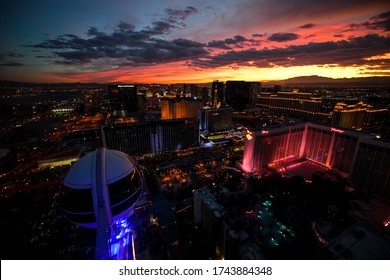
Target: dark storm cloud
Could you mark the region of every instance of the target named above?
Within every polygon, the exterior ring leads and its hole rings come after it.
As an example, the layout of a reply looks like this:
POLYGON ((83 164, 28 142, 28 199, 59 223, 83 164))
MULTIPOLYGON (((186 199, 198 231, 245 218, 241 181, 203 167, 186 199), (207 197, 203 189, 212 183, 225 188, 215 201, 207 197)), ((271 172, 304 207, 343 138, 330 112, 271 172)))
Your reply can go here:
POLYGON ((16 57, 16 59, 20 58, 25 57, 25 55, 17 52, 4 52, 0 53, 0 66, 4 66, 15 67, 23 66, 26 64, 20 63, 14 60, 16 57))
POLYGON ((176 25, 168 21, 156 21, 152 23, 152 27, 147 27, 145 31, 143 32, 146 32, 152 35, 160 35, 168 33, 173 29, 176 28, 176 25))
POLYGON ((7 56, 10 57, 16 58, 19 57, 23 57, 26 55, 16 52, 8 52, 7 56))
POLYGON ((352 31, 361 28, 367 28, 373 30, 377 30, 390 31, 390 11, 371 17, 369 20, 361 23, 353 23, 347 26, 350 28, 343 31, 345 32, 348 31, 352 31))
POLYGON ((146 64, 168 62, 195 58, 209 54, 204 48, 205 44, 181 38, 171 40, 167 40, 155 38, 151 35, 147 36, 142 32, 137 32, 129 31, 123 32, 117 31, 111 34, 100 34, 96 33, 91 39, 72 38, 67 43, 62 40, 59 42, 47 42, 51 48, 50 43, 56 48, 62 44, 61 50, 54 52, 56 56, 63 59, 57 62, 69 64, 69 62, 78 63, 86 63, 98 59, 106 58, 115 59, 126 59, 120 63, 141 64, 146 64))
MULTIPOLYGON (((170 33, 173 29, 182 27, 184 25, 183 20, 192 14, 197 12, 196 8, 192 7, 188 7, 184 9, 165 9, 166 16, 141 30, 136 31, 134 25, 124 22, 120 22, 112 33, 106 33, 101 31, 95 27, 91 27, 86 31, 87 38, 83 38, 72 34, 65 34, 52 39, 47 39, 40 43, 27 46, 36 49, 44 49, 53 50, 53 54, 58 58, 55 63, 70 65, 75 64, 89 63, 99 59, 124 59, 116 64, 119 65, 137 65, 150 64, 183 60, 197 58, 197 57, 207 55, 208 51, 204 48, 205 44, 181 38, 170 40, 161 39, 161 36, 170 33)), ((233 38, 237 41, 244 40, 239 35, 233 38)))
MULTIPOLYGON (((102 31, 95 27, 90 27, 86 32, 86 36, 82 37, 71 34, 65 34, 51 39, 47 38, 40 43, 27 46, 37 50, 47 50, 51 52, 46 58, 57 63, 67 65, 78 65, 88 63, 93 63, 98 60, 111 66, 127 66, 150 65, 179 61, 187 61, 187 64, 203 68, 214 68, 222 66, 240 65, 248 65, 249 60, 254 67, 293 66, 298 66, 318 64, 335 64, 344 66, 355 65, 373 65, 378 62, 372 60, 368 61, 363 58, 381 55, 388 52, 390 43, 389 37, 370 34, 363 37, 351 38, 335 42, 331 41, 318 43, 313 42, 303 45, 292 45, 281 48, 266 49, 258 50, 250 47, 259 45, 261 41, 267 40, 277 42, 286 42, 298 39, 300 35, 293 33, 276 33, 269 36, 265 34, 252 34, 252 40, 240 35, 222 40, 214 40, 204 43, 182 38, 166 39, 166 35, 176 28, 181 28, 184 24, 183 20, 192 14, 198 12, 192 6, 185 9, 167 9, 163 18, 154 22, 149 26, 137 30, 134 25, 121 21, 112 32, 108 33, 102 31), (212 54, 211 48, 227 50, 223 53, 212 54), (247 48, 238 50, 244 46, 247 48), (55 56, 50 58, 50 54, 55 56)), ((373 17, 366 23, 361 23, 372 28, 381 28, 385 31, 390 15, 390 11, 373 17)), ((307 29, 311 23, 300 26, 307 29)), ((336 38, 342 37, 340 34, 336 34, 336 38)), ((357 26, 349 28, 360 28, 357 26)), ((309 35, 307 38, 316 35, 309 35)))
POLYGON ((174 43, 176 45, 181 47, 194 48, 204 47, 205 45, 205 44, 194 41, 181 38, 177 38, 179 39, 175 39, 171 42, 174 43))
POLYGON ((214 40, 207 43, 207 47, 214 48, 227 49, 231 49, 235 47, 240 47, 240 44, 243 43, 249 42, 250 43, 254 43, 258 44, 259 42, 256 40, 252 39, 248 39, 243 36, 239 35, 237 35, 232 38, 227 38, 224 40, 214 40))
POLYGON ((272 41, 281 42, 285 42, 295 40, 299 38, 299 35, 294 33, 285 33, 279 32, 281 33, 275 33, 268 37, 268 40, 272 41))
POLYGON ((336 64, 342 66, 363 65, 378 63, 378 61, 369 61, 364 58, 380 55, 386 53, 390 44, 390 37, 386 37, 375 34, 369 34, 365 36, 353 38, 336 42, 332 41, 319 43, 312 42, 304 45, 294 45, 283 48, 257 50, 253 49, 238 51, 231 50, 225 53, 212 56, 210 55, 201 60, 193 60, 192 65, 207 68, 213 68, 235 64, 238 65, 246 65, 248 61, 254 61, 253 66, 260 67, 271 67, 275 65, 282 66, 297 66, 327 64, 336 64))
POLYGON ((266 36, 266 34, 262 34, 256 33, 251 35, 254 37, 257 37, 262 38, 266 36))
POLYGON ((209 47, 212 48, 229 49, 233 49, 227 45, 224 40, 214 40, 207 43, 208 48, 209 47))
POLYGON ((131 24, 124 22, 120 22, 117 27, 118 27, 119 30, 126 31, 133 31, 135 28, 135 26, 131 24))
POLYGON ((25 66, 25 64, 16 62, 4 62, 6 63, 1 63, 0 66, 16 67, 25 66))
POLYGON ((4 52, 0 53, 0 58, 9 57, 16 58, 25 57, 25 55, 17 52, 4 52))
POLYGON ((371 23, 369 27, 369 28, 376 29, 380 29, 386 31, 390 31, 390 11, 387 11, 387 12, 380 14, 371 18, 370 17, 371 23))
POLYGON ((184 9, 173 9, 169 8, 165 9, 166 16, 164 16, 161 20, 153 22, 151 27, 147 27, 144 31, 153 35, 164 34, 168 33, 174 29, 179 28, 185 26, 184 21, 188 16, 197 12, 197 8, 190 6, 184 9))
POLYGON ((309 24, 305 24, 299 27, 299 28, 304 29, 309 29, 314 27, 315 26, 317 25, 313 23, 307 23, 309 24))
POLYGON ((189 16, 192 14, 197 12, 197 9, 194 7, 190 6, 184 9, 173 9, 169 8, 165 10, 168 16, 172 17, 173 18, 177 18, 183 20, 184 20, 189 16))

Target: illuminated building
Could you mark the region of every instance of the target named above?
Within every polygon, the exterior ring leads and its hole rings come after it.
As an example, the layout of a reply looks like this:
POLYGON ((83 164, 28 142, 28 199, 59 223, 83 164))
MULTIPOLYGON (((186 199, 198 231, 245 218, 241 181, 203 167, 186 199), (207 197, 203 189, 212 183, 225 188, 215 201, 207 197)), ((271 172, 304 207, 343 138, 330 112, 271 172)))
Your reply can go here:
POLYGON ((363 138, 359 141, 353 172, 352 170, 350 181, 358 187, 371 194, 375 194, 381 197, 390 198, 390 143, 388 142, 381 141, 363 138))
POLYGON ((100 90, 96 90, 90 89, 84 93, 84 97, 83 101, 84 105, 84 109, 85 113, 90 114, 96 114, 101 108, 100 94, 100 90))
POLYGON ((186 149, 199 146, 199 119, 178 119, 176 120, 171 120, 145 121, 132 123, 109 125, 101 127, 103 143, 104 146, 108 148, 119 150, 131 155, 160 154, 171 151, 186 149))
POLYGON ((282 165, 298 159, 304 158, 320 165, 337 171, 360 189, 385 197, 390 198, 390 143, 378 140, 375 136, 341 129, 333 127, 318 125, 310 123, 252 132, 248 131, 246 136, 243 160, 239 165, 246 172, 257 172, 262 170, 266 167, 276 168, 282 165))
POLYGON ((101 127, 102 134, 103 146, 112 149, 119 150, 133 156, 136 155, 148 154, 152 153, 152 148, 151 141, 147 141, 151 136, 151 129, 149 125, 145 122, 139 122, 137 123, 117 124, 105 126, 101 127))
POLYGON ((200 128, 201 131, 207 131, 211 133, 221 131, 225 131, 231 129, 232 117, 232 109, 228 107, 222 108, 204 108, 199 110, 200 128))
POLYGON ((261 108, 268 109, 270 108, 271 97, 273 94, 269 92, 262 92, 258 95, 257 99, 257 103, 256 105, 261 108))
POLYGON ((188 97, 198 97, 198 88, 197 84, 183 84, 183 90, 182 88, 183 96, 188 97))
POLYGON ((135 160, 122 152, 101 148, 84 156, 71 167, 66 176, 63 182, 61 201, 61 207, 65 216, 73 223, 83 227, 97 229, 95 258, 98 259, 130 259, 128 247, 132 238, 130 217, 133 211, 134 206, 143 192, 143 178, 135 160))
POLYGON ((226 104, 230 106, 235 110, 242 110, 254 108, 256 105, 256 101, 257 95, 261 90, 261 83, 257 82, 235 81, 226 81, 226 104))
POLYGON ((211 104, 213 108, 217 108, 225 105, 225 104, 224 83, 217 80, 215 82, 214 80, 212 84, 211 95, 211 104))
POLYGON ((203 106, 209 106, 210 93, 210 89, 207 87, 202 87, 199 92, 199 96, 202 100, 203 104, 203 106))
POLYGON ((366 104, 362 102, 358 102, 357 104, 352 105, 348 105, 344 103, 337 103, 334 109, 332 119, 332 126, 358 130, 364 129, 365 130, 374 129, 378 129, 380 125, 383 120, 384 115, 387 109, 374 109, 373 106, 366 104))
POLYGON ((137 85, 121 84, 119 85, 112 85, 108 86, 108 91, 110 102, 110 107, 111 111, 120 111, 124 110, 129 112, 134 111, 138 111, 139 107, 138 104, 137 89, 137 85))
POLYGON ((243 161, 243 169, 247 172, 259 171, 269 164, 276 163, 281 163, 285 161, 288 161, 299 158, 303 153, 301 146, 302 140, 304 137, 305 125, 298 125, 300 126, 295 126, 279 128, 270 131, 265 130, 254 132, 248 132, 246 136, 243 161))
POLYGON ((154 96, 158 94, 161 94, 161 85, 157 84, 150 84, 149 87, 149 91, 153 93, 154 95, 154 96))
POLYGON ((275 94, 271 93, 262 92, 258 97, 257 103, 258 102, 257 106, 268 109, 270 113, 275 114, 284 114, 306 119, 316 119, 320 113, 321 108, 322 98, 313 96, 312 93, 305 93, 299 92, 293 91, 295 92, 279 92, 275 94))
POLYGON ((161 119, 164 120, 176 119, 187 118, 198 118, 198 110, 202 108, 202 101, 196 98, 163 98, 161 101, 161 119))
POLYGON ((160 98, 154 97, 150 97, 152 98, 147 98, 146 103, 147 101, 147 108, 155 110, 160 110, 161 105, 160 104, 160 98))

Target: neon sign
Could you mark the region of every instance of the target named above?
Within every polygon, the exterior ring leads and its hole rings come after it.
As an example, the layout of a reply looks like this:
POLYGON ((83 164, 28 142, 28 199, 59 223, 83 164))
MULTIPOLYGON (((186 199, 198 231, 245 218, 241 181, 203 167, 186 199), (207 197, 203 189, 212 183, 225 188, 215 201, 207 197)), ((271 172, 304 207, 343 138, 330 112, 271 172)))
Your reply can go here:
POLYGON ((331 130, 333 132, 344 133, 344 130, 338 129, 332 127, 331 130))

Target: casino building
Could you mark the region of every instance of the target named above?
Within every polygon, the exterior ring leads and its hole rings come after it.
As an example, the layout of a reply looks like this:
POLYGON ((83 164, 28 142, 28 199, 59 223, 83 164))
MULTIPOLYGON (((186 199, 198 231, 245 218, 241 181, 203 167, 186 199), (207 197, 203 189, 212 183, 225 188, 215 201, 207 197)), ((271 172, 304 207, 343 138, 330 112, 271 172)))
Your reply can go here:
POLYGON ((318 116, 322 114, 321 109, 322 97, 315 96, 311 93, 306 93, 294 91, 292 92, 285 92, 271 93, 263 92, 258 95, 257 104, 260 108, 268 109, 270 113, 275 114, 282 114, 289 115, 300 118, 309 119, 309 120, 318 119, 318 116))
POLYGON ((260 172, 266 167, 275 167, 292 162, 299 159, 306 159, 328 169, 332 169, 347 178, 354 185, 370 193, 385 197, 390 199, 390 143, 378 139, 373 135, 326 126, 309 123, 304 123, 296 125, 252 132, 248 131, 245 141, 244 155, 242 163, 239 163, 240 168, 246 172, 260 172))
POLYGON ((182 119, 142 121, 134 123, 107 125, 101 127, 103 146, 112 149, 119 150, 133 156, 149 154, 155 155, 199 146, 199 119, 182 119))

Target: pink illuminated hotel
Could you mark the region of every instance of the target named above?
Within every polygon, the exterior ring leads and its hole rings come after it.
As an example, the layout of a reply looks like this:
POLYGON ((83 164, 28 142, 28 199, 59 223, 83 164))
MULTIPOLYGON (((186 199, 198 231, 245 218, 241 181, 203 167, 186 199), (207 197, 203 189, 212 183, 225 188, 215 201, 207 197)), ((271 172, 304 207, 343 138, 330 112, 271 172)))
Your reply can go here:
POLYGON ((331 169, 346 178, 354 187, 385 198, 390 198, 390 143, 379 140, 375 136, 337 128, 309 123, 304 123, 296 125, 252 132, 248 131, 246 137, 243 161, 239 164, 241 169, 246 172, 260 172, 266 167, 275 168, 292 165, 301 159, 305 159, 327 170, 331 169))

